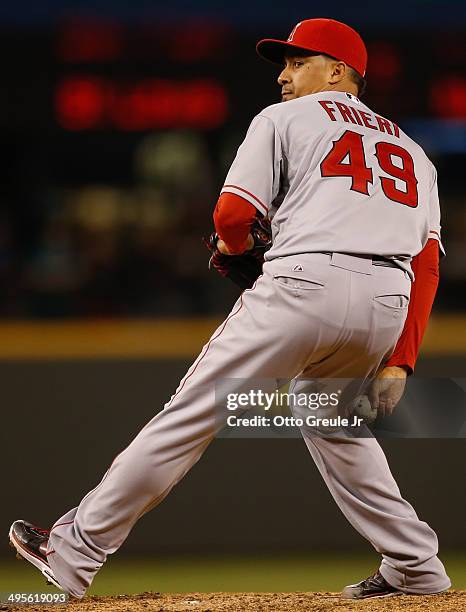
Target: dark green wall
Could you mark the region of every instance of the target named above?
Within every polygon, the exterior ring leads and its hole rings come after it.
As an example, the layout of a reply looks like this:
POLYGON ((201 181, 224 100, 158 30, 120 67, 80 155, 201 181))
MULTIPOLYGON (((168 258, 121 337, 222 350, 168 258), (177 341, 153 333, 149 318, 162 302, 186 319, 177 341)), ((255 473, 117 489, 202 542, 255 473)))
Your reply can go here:
MULTIPOLYGON (((0 547, 0 555, 8 553, 6 535, 11 520, 23 517, 46 527, 68 509, 74 506, 89 489, 95 486, 115 456, 171 395, 189 364, 181 361, 159 362, 87 361, 83 362, 36 362, 0 363, 0 384, 2 405, 1 454, 2 473, 0 515, 0 530, 5 536, 5 546, 0 547)), ((348 525, 325 488, 302 441, 293 439, 255 440, 224 439, 214 441, 203 458, 162 504, 139 522, 124 547, 128 553, 147 553, 189 551, 218 552, 224 551, 301 550, 368 547, 348 525)), ((413 503, 419 515, 434 527, 444 548, 464 547, 466 543, 465 520, 465 439, 421 440, 383 440, 393 472, 406 498, 413 503)), ((464 364, 458 359, 437 361, 425 359, 419 366, 419 375, 464 376, 464 364)))

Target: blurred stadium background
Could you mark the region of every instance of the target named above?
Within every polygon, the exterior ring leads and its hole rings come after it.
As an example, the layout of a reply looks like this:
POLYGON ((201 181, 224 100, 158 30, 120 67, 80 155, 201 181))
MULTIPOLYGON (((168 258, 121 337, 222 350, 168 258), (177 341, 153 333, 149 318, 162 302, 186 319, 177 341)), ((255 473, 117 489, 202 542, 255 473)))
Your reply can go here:
MULTIPOLYGON (((419 376, 465 378, 466 363, 466 205, 466 5, 458 0, 394 0, 387 6, 339 0, 274 4, 259 0, 222 5, 212 0, 159 2, 144 0, 44 0, 37 2, 4 2, 0 7, 0 137, 0 357, 2 485, 1 531, 19 516, 47 526, 94 486, 112 459, 172 393, 191 360, 236 298, 235 289, 207 270, 207 253, 200 239, 211 231, 211 213, 224 177, 252 117, 263 107, 278 101, 277 69, 255 57, 255 41, 263 36, 287 36, 294 24, 305 17, 326 16, 346 21, 360 31, 369 47, 367 104, 392 119, 422 145, 438 168, 446 257, 442 262, 441 285, 417 372, 419 376)), ((303 444, 296 440, 216 440, 204 459, 161 506, 140 522, 119 555, 97 578, 93 592, 335 589, 372 571, 378 559, 344 521, 321 482, 303 444)), ((383 442, 402 490, 437 531, 456 586, 466 588, 464 439, 450 440, 392 440, 383 442)), ((42 587, 41 579, 9 558, 7 545, 0 548, 0 590, 42 587)))

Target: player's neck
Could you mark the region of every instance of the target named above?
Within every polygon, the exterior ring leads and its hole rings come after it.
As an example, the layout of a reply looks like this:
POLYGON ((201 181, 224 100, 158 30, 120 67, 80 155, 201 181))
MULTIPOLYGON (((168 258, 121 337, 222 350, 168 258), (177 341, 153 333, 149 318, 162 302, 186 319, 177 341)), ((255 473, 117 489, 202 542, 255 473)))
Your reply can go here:
POLYGON ((320 91, 327 92, 336 92, 349 93, 357 97, 359 92, 357 86, 350 82, 343 82, 345 83, 340 83, 333 85, 330 84, 320 91))

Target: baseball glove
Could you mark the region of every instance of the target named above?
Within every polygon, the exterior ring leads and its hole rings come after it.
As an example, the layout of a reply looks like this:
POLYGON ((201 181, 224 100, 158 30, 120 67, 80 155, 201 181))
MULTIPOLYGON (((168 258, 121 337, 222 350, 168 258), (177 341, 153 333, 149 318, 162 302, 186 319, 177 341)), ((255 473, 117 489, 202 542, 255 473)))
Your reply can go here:
POLYGON ((254 241, 254 247, 251 249, 239 255, 225 255, 220 252, 217 247, 217 243, 219 236, 214 232, 207 238, 203 239, 206 246, 211 253, 209 264, 209 269, 213 268, 222 276, 230 279, 243 290, 252 287, 256 280, 261 275, 265 252, 271 247, 271 230, 270 221, 265 218, 256 218, 252 224, 250 232, 254 241))

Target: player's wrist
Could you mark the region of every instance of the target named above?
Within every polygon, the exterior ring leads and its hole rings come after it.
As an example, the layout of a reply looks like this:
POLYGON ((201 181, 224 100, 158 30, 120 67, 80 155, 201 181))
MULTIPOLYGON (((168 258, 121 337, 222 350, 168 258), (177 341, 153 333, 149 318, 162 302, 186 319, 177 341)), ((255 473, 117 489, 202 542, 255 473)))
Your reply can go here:
POLYGON ((410 367, 406 365, 402 364, 403 365, 389 365, 385 367, 383 373, 384 373, 384 377, 403 378, 407 377, 412 371, 410 367))
POLYGON ((246 242, 245 251, 248 251, 254 248, 254 240, 253 236, 249 233, 246 242))
POLYGON ((219 239, 217 243, 217 247, 220 252, 225 255, 239 255, 247 251, 251 250, 254 246, 254 240, 251 234, 248 234, 247 238, 243 245, 240 246, 240 248, 234 249, 230 246, 223 240, 219 239))

